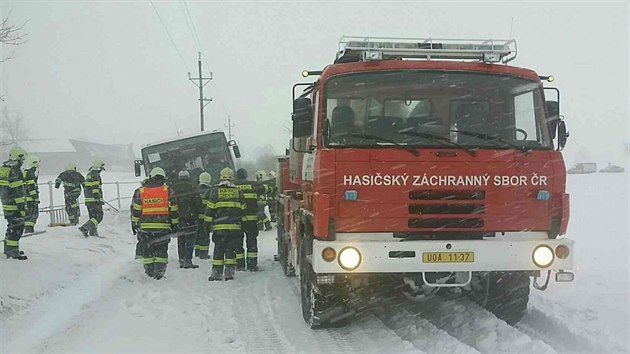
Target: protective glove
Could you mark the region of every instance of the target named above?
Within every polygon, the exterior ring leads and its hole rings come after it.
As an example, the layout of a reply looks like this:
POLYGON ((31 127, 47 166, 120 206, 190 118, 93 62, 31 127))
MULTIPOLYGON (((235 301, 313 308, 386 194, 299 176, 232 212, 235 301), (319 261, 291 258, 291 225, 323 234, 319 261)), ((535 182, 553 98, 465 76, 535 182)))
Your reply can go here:
POLYGON ((131 223, 131 228, 134 235, 137 235, 138 231, 138 227, 136 223, 134 222, 131 223))
POLYGON ((56 182, 55 185, 55 189, 59 189, 60 185, 60 182, 56 182))

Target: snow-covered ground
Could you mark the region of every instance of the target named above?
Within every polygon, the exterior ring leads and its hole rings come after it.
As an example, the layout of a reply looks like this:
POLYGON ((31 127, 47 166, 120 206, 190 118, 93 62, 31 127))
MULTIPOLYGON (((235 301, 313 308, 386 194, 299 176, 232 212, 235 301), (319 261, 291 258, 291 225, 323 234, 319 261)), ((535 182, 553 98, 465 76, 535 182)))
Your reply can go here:
MULTIPOLYGON (((351 324, 343 328, 310 331, 302 320, 297 279, 283 277, 279 264, 272 262, 275 251, 275 230, 260 235, 261 273, 238 272, 233 282, 208 282, 210 262, 195 260, 202 266, 194 271, 177 268, 176 242, 171 242, 166 278, 160 281, 147 278, 142 271, 142 263, 134 260, 135 237, 129 231, 128 201, 124 202, 121 212, 107 211, 101 228, 104 238, 83 238, 75 228, 47 228, 47 233, 23 239, 20 247, 30 256, 28 261, 0 260, 0 353, 27 352, 263 352, 284 353, 307 352, 330 353, 344 352, 369 353, 402 352, 410 353, 581 352, 628 352, 628 174, 569 175, 568 182, 573 211, 568 235, 578 242, 576 280, 572 283, 552 283, 546 292, 532 291, 528 313, 516 327, 511 327, 469 301, 434 299, 425 304, 411 303, 394 291, 362 304, 351 324)), ((37 228, 45 228, 47 219, 42 215, 37 228)), ((135 180, 130 176, 118 176, 118 180, 135 180)))

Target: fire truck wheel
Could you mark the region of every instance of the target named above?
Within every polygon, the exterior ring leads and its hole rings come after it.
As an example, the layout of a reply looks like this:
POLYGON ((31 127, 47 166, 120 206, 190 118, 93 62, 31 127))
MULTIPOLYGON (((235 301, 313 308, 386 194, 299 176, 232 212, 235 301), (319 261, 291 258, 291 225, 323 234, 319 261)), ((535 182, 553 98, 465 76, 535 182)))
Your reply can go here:
POLYGON ((347 323, 347 317, 343 316, 348 312, 349 296, 349 288, 344 284, 339 284, 315 285, 315 275, 310 264, 307 259, 308 255, 312 254, 312 239, 303 238, 299 247, 300 261, 299 259, 302 310, 304 321, 312 328, 341 327, 347 323))
POLYGON ((520 321, 527 309, 530 290, 530 280, 529 275, 525 272, 486 272, 475 274, 472 284, 472 290, 470 298, 484 308, 509 324, 514 325, 520 321))
POLYGON ((290 242, 287 236, 283 235, 279 231, 278 242, 278 251, 279 261, 282 267, 283 273, 287 276, 295 276, 295 270, 293 266, 289 264, 289 254, 290 242))

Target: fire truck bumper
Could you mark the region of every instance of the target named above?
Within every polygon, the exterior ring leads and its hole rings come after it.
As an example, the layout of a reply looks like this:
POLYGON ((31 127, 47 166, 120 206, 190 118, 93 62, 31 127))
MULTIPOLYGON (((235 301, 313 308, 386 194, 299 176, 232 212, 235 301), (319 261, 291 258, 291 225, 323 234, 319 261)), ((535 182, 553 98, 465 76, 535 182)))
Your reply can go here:
POLYGON ((485 239, 477 240, 429 241, 425 240, 405 241, 396 240, 388 241, 325 241, 315 240, 313 244, 313 254, 311 260, 315 273, 394 273, 417 272, 461 272, 484 271, 532 271, 551 270, 561 272, 573 269, 574 243, 571 239, 518 240, 485 239))

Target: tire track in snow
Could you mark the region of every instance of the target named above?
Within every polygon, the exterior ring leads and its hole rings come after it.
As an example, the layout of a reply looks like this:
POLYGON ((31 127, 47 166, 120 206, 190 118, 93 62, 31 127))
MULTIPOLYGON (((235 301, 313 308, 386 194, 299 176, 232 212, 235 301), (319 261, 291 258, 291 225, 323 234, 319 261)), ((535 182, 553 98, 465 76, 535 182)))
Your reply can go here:
POLYGON ((237 323, 240 336, 245 340, 246 352, 251 353, 293 353, 296 349, 289 346, 286 339, 280 334, 276 325, 270 318, 268 314, 263 313, 259 299, 254 296, 250 288, 243 286, 239 286, 234 289, 238 296, 231 297, 231 302, 234 318, 237 323))
POLYGON ((512 352, 531 353, 555 353, 554 348, 537 339, 533 339, 525 333, 507 324, 473 302, 466 299, 447 300, 440 298, 432 298, 423 303, 417 303, 407 300, 408 311, 415 313, 446 333, 482 353, 512 352))
POLYGON ((573 326, 570 326, 563 321, 535 307, 530 307, 527 314, 524 317, 516 326, 519 330, 548 344, 559 352, 591 353, 598 352, 623 352, 626 350, 620 346, 616 345, 615 341, 601 333, 594 336, 589 336, 576 330, 573 326), (597 343, 589 338, 598 338, 597 343))
POLYGON ((419 317, 402 306, 398 306, 402 303, 406 303, 409 301, 397 294, 392 296, 388 296, 378 299, 373 299, 370 301, 362 302, 362 306, 368 311, 372 313, 401 338, 410 343, 416 348, 428 353, 480 353, 465 343, 451 336, 447 333, 433 325, 428 321, 419 317))
POLYGON ((279 265, 270 263, 270 267, 275 274, 269 275, 263 298, 275 323, 280 323, 282 331, 287 337, 293 347, 298 348, 296 352, 337 353, 382 353, 386 352, 407 353, 418 353, 419 351, 410 344, 400 338, 371 313, 365 312, 357 314, 347 326, 339 328, 311 329, 304 323, 301 312, 299 283, 297 279, 284 276, 279 265), (274 289, 289 290, 293 296, 275 299, 274 294, 274 289))

